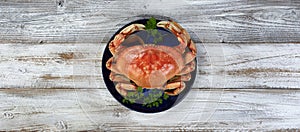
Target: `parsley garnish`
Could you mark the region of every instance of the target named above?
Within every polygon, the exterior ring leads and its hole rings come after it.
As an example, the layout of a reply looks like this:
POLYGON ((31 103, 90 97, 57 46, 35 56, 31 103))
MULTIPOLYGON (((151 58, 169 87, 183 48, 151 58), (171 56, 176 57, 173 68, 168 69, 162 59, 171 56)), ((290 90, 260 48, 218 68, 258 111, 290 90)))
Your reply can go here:
POLYGON ((128 91, 127 96, 126 95, 122 101, 122 102, 128 104, 132 104, 136 103, 138 104, 142 104, 142 106, 150 108, 153 107, 159 107, 163 102, 163 100, 167 100, 169 97, 169 95, 165 94, 162 90, 156 89, 149 90, 147 94, 145 93, 143 93, 143 88, 139 86, 136 91, 128 91))
MULTIPOLYGON (((146 21, 145 28, 149 35, 150 34, 153 38, 153 43, 156 44, 163 41, 163 35, 158 31, 156 26, 157 22, 155 18, 151 17, 147 22, 146 21)), ((146 37, 149 38, 149 37, 150 36, 146 37)))
POLYGON ((156 29, 156 25, 157 23, 155 18, 151 17, 146 23, 145 28, 146 30, 151 29, 156 29))

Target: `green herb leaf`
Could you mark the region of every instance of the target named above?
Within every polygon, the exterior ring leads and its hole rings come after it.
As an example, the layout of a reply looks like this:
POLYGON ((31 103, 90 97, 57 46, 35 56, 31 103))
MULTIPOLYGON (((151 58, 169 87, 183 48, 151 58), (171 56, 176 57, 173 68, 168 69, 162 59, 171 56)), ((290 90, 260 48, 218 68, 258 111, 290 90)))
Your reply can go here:
POLYGON ((150 108, 153 106, 150 104, 148 104, 147 107, 150 108))
POLYGON ((149 35, 153 37, 153 42, 154 44, 158 44, 158 43, 163 41, 163 36, 157 29, 157 25, 156 27, 157 21, 155 18, 151 17, 147 22, 146 21, 145 28, 149 35))
POLYGON ((137 89, 137 90, 140 94, 143 90, 143 89, 140 85, 137 89))
POLYGON ((156 29, 156 19, 152 17, 146 22, 145 29, 156 29))
POLYGON ((166 100, 170 97, 168 96, 170 95, 164 94, 164 98, 163 96, 164 100, 166 100))
POLYGON ((159 105, 159 103, 157 102, 155 102, 155 106, 158 107, 159 105))
POLYGON ((163 101, 160 97, 158 100, 161 105, 163 101))
POLYGON ((135 102, 135 100, 129 100, 130 104, 134 104, 135 102))
POLYGON ((134 95, 134 93, 132 92, 128 92, 127 95, 127 97, 133 97, 134 95))

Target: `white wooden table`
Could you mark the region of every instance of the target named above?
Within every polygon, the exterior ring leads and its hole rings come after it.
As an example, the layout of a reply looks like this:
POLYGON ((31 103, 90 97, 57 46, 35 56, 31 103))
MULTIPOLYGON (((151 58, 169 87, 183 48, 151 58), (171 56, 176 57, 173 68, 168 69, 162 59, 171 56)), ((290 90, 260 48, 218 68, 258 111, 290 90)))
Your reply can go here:
POLYGON ((0 126, 0 130, 49 131, 77 131, 82 130, 109 131, 182 130, 239 130, 243 131, 254 130, 300 130, 300 2, 280 0, 275 1, 235 0, 187 0, 183 1, 165 0, 125 0, 121 1, 113 0, 56 0, 0 0, 0 126), (132 111, 126 108, 116 101, 107 90, 102 77, 101 68, 101 60, 104 48, 112 35, 125 24, 137 19, 153 15, 167 16, 172 18, 188 30, 197 45, 198 53, 197 57, 198 61, 197 78, 190 93, 182 102, 170 110, 155 114, 145 114, 132 111))

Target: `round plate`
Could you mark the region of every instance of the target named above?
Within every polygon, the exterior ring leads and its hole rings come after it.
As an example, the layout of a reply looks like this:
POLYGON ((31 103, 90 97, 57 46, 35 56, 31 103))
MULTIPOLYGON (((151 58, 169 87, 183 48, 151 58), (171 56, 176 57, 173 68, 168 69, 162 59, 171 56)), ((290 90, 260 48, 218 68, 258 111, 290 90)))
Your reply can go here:
MULTIPOLYGON (((170 95, 166 94, 163 90, 159 89, 154 89, 144 88, 141 86, 137 86, 136 90, 128 90, 126 96, 120 94, 116 88, 116 84, 119 82, 114 82, 110 80, 110 76, 111 72, 106 66, 107 61, 113 56, 109 49, 109 44, 121 30, 132 24, 141 24, 146 25, 149 23, 149 19, 140 19, 127 24, 117 31, 111 38, 109 42, 108 42, 104 51, 102 62, 102 72, 105 83, 109 91, 116 100, 126 107, 132 110, 145 113, 152 113, 159 112, 167 110, 171 108, 180 102, 186 96, 195 80, 197 65, 197 60, 195 59, 196 64, 195 69, 190 73, 192 78, 188 81, 185 81, 186 86, 184 90, 177 95, 170 95)), ((156 27, 157 33, 155 33, 160 35, 154 35, 148 30, 135 31, 129 35, 137 35, 143 40, 145 44, 151 44, 162 45, 172 47, 179 45, 179 42, 176 36, 170 31, 164 28, 156 27), (159 39, 158 36, 162 36, 163 39, 159 39)), ((123 43, 120 45, 127 47, 138 45, 140 43, 136 43, 126 44, 122 45, 123 43)), ((135 85, 134 81, 130 80, 130 84, 135 85)), ((162 21, 156 19, 156 23, 162 21)), ((122 52, 123 50, 119 51, 122 52)), ((150 18, 153 19, 155 18, 150 18)))

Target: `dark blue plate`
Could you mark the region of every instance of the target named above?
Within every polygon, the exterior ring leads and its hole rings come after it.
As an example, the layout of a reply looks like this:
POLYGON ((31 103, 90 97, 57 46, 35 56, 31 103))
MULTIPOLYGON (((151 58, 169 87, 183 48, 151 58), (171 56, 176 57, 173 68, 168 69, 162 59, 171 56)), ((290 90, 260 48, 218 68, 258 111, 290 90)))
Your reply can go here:
MULTIPOLYGON (((124 26, 115 33, 111 38, 105 48, 102 61, 102 70, 103 78, 107 87, 109 91, 116 100, 126 107, 132 110, 145 113, 154 113, 163 111, 167 110, 171 108, 180 102, 186 96, 195 80, 197 65, 194 71, 192 72, 191 73, 192 77, 190 81, 184 82, 186 83, 186 87, 179 95, 173 96, 169 96, 165 94, 161 91, 159 90, 139 89, 138 92, 139 94, 143 94, 143 98, 139 98, 134 101, 135 102, 130 102, 130 98, 124 97, 118 93, 118 92, 115 87, 115 83, 110 80, 109 77, 111 71, 106 68, 106 63, 108 59, 112 57, 112 55, 109 50, 108 46, 109 42, 113 40, 115 36, 116 35, 123 29, 128 26, 132 24, 143 24, 145 25, 148 20, 149 19, 142 19, 140 20, 134 21, 124 26), (155 96, 154 99, 156 100, 153 100, 153 96, 155 96), (149 97, 151 96, 152 98, 149 97)), ((175 46, 179 44, 179 42, 175 35, 169 31, 162 28, 157 28, 158 32, 162 34, 164 36, 162 41, 157 44, 161 45, 170 46, 170 47, 175 46)), ((153 43, 154 39, 153 37, 149 36, 147 32, 145 31, 139 31, 134 33, 142 38, 146 44, 151 43, 153 43)), ((157 22, 158 22, 162 20, 157 20, 157 22)), ((195 59, 196 63, 197 64, 197 62, 195 59)))

